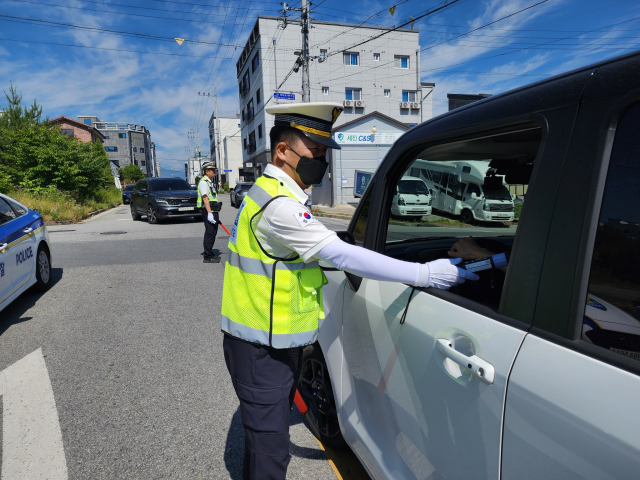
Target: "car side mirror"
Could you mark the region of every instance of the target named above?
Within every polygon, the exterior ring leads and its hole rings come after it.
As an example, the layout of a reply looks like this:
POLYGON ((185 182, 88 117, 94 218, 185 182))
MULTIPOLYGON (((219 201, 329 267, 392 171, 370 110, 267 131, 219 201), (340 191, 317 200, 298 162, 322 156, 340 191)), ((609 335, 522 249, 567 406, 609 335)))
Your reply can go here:
POLYGON ((351 233, 346 231, 338 231, 337 233, 336 231, 338 238, 339 238, 346 243, 348 243, 352 245, 356 245, 355 239, 351 233))
POLYGON ((477 200, 479 198, 475 192, 473 192, 471 193, 471 197, 473 200, 477 200))

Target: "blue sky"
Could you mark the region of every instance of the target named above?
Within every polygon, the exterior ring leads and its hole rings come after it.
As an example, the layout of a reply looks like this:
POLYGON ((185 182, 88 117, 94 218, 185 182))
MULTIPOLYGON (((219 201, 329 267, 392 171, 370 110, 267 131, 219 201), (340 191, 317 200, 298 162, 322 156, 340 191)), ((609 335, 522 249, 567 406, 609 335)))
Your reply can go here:
MULTIPOLYGON (((278 15, 279 1, 256 0, 3 0, 0 5, 0 88, 7 91, 11 80, 29 104, 35 97, 50 118, 61 116, 96 115, 104 120, 142 123, 150 129, 164 176, 183 175, 185 158, 195 145, 186 132, 199 129, 203 152, 208 152, 208 122, 214 102, 197 94, 217 86, 220 115, 232 115, 239 110, 235 64, 258 14, 278 15), (178 45, 174 37, 197 41, 178 45)), ((550 0, 460 38, 455 37, 535 4, 541 0, 461 0, 441 12, 416 21, 415 28, 420 30, 422 81, 435 82, 434 116, 447 111, 446 93, 499 93, 561 72, 640 49, 640 1, 550 0)), ((319 20, 351 22, 395 26, 438 5, 435 0, 364 1, 318 0, 313 17, 319 20), (398 3, 394 17, 385 12, 368 17, 398 3)))

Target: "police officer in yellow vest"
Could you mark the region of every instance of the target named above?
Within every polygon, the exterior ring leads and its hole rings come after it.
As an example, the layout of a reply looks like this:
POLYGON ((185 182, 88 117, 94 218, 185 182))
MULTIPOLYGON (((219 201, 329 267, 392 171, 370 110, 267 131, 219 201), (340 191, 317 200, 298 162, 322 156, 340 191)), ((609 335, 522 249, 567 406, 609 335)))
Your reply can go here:
POLYGON ((322 260, 335 267, 368 278, 401 282, 424 287, 447 288, 466 279, 478 279, 473 273, 454 267, 461 259, 445 259, 423 264, 403 262, 344 242, 313 217, 306 205, 308 199, 303 190, 310 185, 320 183, 328 166, 325 157, 327 148, 341 148, 331 137, 332 126, 344 108, 338 103, 324 102, 270 106, 265 110, 276 117, 270 136, 272 161, 248 193, 241 205, 231 232, 226 261, 222 305, 222 327, 225 360, 238 398, 245 434, 244 479, 285 480, 289 458, 289 414, 301 368, 302 347, 314 343, 317 338, 318 320, 323 318, 322 286, 327 282, 317 260, 322 260))
POLYGON ((204 176, 199 183, 197 205, 201 210, 205 231, 203 243, 204 249, 204 258, 203 263, 220 263, 220 256, 214 254, 212 250, 215 240, 218 228, 218 208, 215 207, 218 203, 216 190, 212 183, 215 176, 215 164, 211 162, 207 162, 202 167, 204 176))

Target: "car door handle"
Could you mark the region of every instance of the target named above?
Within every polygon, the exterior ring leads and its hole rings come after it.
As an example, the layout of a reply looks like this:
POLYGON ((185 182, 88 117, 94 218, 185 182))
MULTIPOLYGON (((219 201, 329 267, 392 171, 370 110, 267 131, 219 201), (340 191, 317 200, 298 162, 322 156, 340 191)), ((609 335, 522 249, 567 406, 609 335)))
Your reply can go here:
POLYGON ((459 352, 453 348, 451 342, 447 339, 437 339, 437 349, 446 357, 450 359, 459 365, 469 370, 477 377, 484 382, 490 385, 494 382, 495 374, 495 370, 493 366, 476 355, 471 356, 467 356, 459 352))
POLYGON ((0 244, 0 250, 1 250, 5 249, 8 245, 8 243, 2 243, 4 244, 0 244))
POLYGON ((29 227, 23 230, 24 233, 29 233, 34 230, 32 229, 34 228, 29 227))

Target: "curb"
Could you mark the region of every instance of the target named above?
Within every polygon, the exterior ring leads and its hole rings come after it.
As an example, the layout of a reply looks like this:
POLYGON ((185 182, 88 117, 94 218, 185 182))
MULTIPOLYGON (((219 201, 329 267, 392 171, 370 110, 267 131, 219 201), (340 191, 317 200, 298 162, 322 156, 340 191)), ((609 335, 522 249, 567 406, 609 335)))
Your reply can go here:
POLYGON ((76 222, 69 220, 56 222, 50 221, 52 222, 44 222, 46 226, 54 226, 65 225, 78 224, 83 222, 95 216, 108 211, 123 204, 116 204, 118 205, 113 205, 106 208, 97 210, 89 213, 87 216, 81 219, 76 222))

